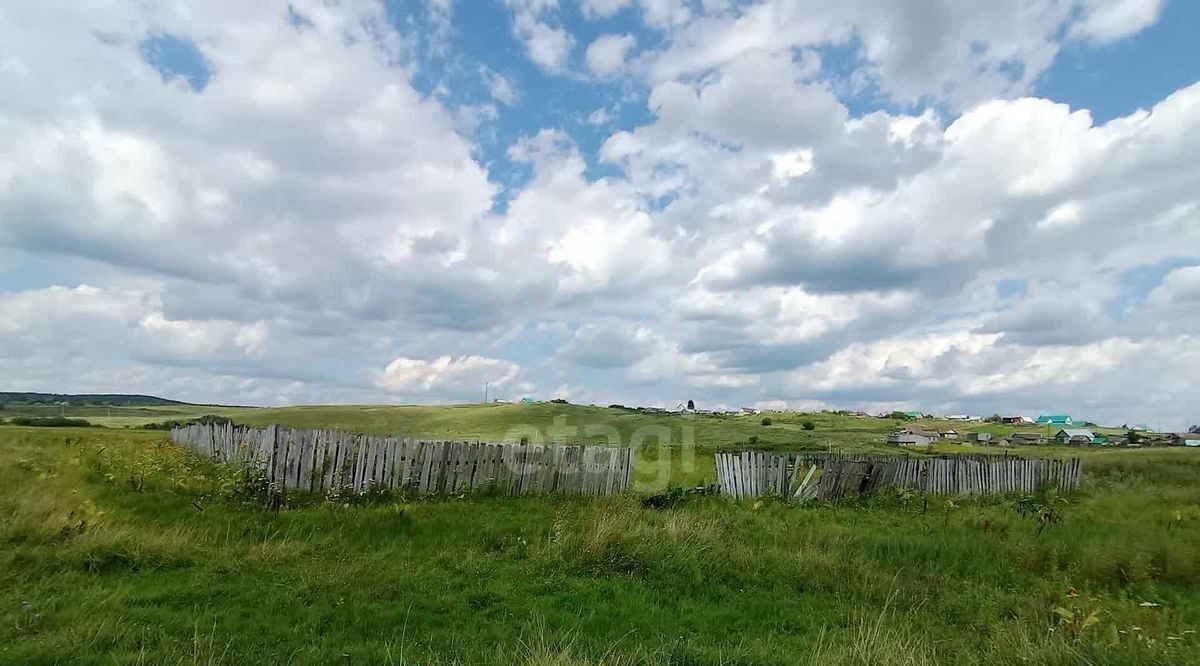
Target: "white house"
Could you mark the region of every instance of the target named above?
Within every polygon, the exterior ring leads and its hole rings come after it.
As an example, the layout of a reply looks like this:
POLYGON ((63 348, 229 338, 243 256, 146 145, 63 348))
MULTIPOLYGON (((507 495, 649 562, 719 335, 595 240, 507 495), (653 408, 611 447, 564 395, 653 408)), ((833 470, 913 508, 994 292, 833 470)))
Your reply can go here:
POLYGON ((902 447, 921 446, 931 444, 939 439, 940 435, 936 432, 926 431, 915 428, 909 428, 907 429, 895 432, 889 435, 887 439, 888 444, 902 447))

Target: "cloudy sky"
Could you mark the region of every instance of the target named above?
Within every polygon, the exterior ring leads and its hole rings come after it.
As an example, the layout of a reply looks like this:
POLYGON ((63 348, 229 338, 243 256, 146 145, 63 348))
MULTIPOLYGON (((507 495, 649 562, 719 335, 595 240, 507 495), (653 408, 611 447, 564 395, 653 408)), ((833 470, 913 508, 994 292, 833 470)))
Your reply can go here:
POLYGON ((562 397, 582 403, 722 406, 913 408, 936 412, 1063 412, 1108 423, 1143 422, 1173 430, 1200 418, 1200 4, 1184 0, 908 0, 403 0, 7 2, 0 10, 0 387, 9 390, 145 392, 188 400, 244 404, 479 401, 488 381, 492 397, 562 397))

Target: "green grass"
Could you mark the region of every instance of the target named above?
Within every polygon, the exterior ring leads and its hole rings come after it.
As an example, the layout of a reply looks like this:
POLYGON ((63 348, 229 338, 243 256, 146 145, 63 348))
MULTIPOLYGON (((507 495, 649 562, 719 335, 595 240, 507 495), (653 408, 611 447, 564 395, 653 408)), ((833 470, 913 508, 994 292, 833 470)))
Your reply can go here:
MULTIPOLYGON (((1064 501, 1040 500, 1062 516, 1037 536, 1038 522, 1017 512, 1010 497, 985 500, 895 495, 848 504, 803 506, 696 496, 665 510, 642 509, 638 497, 396 500, 357 506, 299 501, 277 513, 237 499, 238 471, 196 459, 166 443, 163 433, 113 430, 0 427, 0 663, 241 663, 820 664, 1165 664, 1198 663, 1200 614, 1200 450, 1089 451, 1085 491, 1064 501)), ((486 438, 511 425, 513 409, 528 423, 545 424, 559 405, 468 409, 461 421, 429 408, 310 408, 251 412, 285 417, 291 425, 324 425, 486 438)), ((722 439, 774 431, 751 419, 697 419, 692 422, 705 455, 722 439)), ((835 421, 819 424, 814 436, 843 431, 848 448, 873 447, 871 428, 835 421)), ((623 434, 662 423, 659 417, 623 413, 606 416, 623 434)), ((802 442, 785 429, 759 439, 779 448, 802 442)))

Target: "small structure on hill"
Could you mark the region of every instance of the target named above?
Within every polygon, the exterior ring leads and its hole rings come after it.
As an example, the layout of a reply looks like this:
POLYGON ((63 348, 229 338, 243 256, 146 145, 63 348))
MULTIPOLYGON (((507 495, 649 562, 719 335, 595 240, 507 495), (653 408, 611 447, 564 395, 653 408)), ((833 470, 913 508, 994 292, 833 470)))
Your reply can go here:
POLYGON ((887 439, 887 444, 905 447, 930 445, 941 437, 938 432, 921 430, 917 428, 908 428, 895 432, 889 435, 887 439))
POLYGON ((1055 436, 1056 444, 1085 445, 1089 445, 1093 443, 1095 436, 1091 430, 1078 428, 1070 428, 1066 429, 1060 429, 1055 436))
POLYGON ((1193 432, 1187 433, 1176 433, 1169 435, 1169 439, 1172 445, 1181 446, 1200 447, 1200 433, 1193 432))
POLYGON ((1002 423, 1010 425, 1030 425, 1034 423, 1034 421, 1028 417, 1019 415, 1017 416, 1005 416, 1001 418, 1002 423))
POLYGON ((1040 425, 1069 426, 1074 424, 1073 419, 1068 415, 1041 415, 1037 418, 1036 423, 1040 425))
POLYGON ((992 440, 992 433, 988 432, 973 432, 968 434, 967 438, 971 441, 983 444, 989 444, 992 440))
POLYGON ((1011 435, 1011 441, 1015 444, 1021 444, 1040 445, 1047 443, 1047 438, 1044 434, 1036 432, 1018 432, 1011 435))
POLYGON ((959 438, 959 434, 956 430, 952 429, 946 429, 939 434, 942 439, 952 440, 956 440, 959 438))

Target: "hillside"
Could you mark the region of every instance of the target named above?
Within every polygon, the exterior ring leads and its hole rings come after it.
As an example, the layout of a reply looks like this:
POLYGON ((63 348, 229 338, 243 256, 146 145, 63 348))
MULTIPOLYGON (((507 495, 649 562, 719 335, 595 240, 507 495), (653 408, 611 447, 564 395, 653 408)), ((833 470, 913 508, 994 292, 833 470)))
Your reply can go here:
POLYGON ((67 394, 24 392, 0 392, 0 403, 7 406, 30 405, 55 405, 66 403, 71 406, 163 406, 188 404, 179 401, 146 395, 128 394, 67 394))

